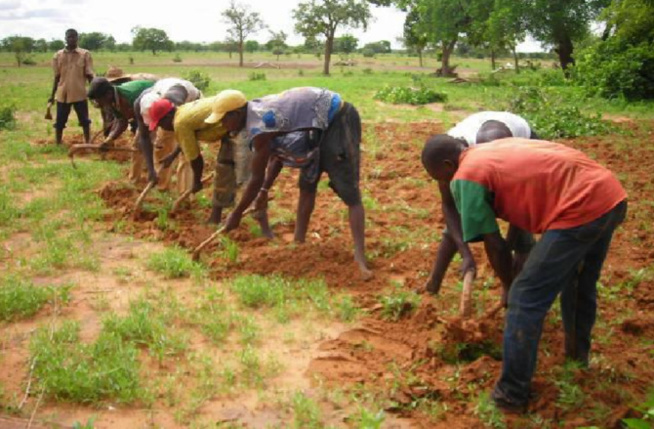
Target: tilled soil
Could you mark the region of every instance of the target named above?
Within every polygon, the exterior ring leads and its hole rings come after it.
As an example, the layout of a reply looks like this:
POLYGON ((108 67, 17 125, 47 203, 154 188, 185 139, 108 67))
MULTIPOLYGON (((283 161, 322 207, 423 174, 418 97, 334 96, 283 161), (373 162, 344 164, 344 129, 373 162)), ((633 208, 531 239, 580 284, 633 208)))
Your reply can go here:
MULTIPOLYGON (((320 186, 306 244, 293 244, 294 211, 297 199, 297 171, 283 172, 274 187, 275 198, 270 204, 270 217, 276 237, 272 241, 256 236, 253 220, 246 220, 228 237, 239 245, 238 259, 230 262, 218 240, 206 249, 203 258, 212 268, 213 277, 221 279, 245 273, 278 274, 294 277, 322 277, 334 292, 351 294, 367 312, 357 327, 322 343, 306 374, 338 387, 364 386, 386 398, 387 410, 412 419, 418 427, 481 427, 476 410, 478 394, 489 391, 500 372, 503 310, 489 318, 478 318, 484 310, 496 305, 500 290, 480 246, 473 248, 480 269, 476 286, 476 319, 464 321, 457 318, 459 293, 458 262, 453 264, 438 298, 422 294, 420 304, 397 321, 384 319, 379 298, 397 288, 405 292, 421 289, 435 254, 438 238, 444 226, 436 184, 428 178, 420 163, 420 151, 427 136, 444 131, 441 125, 425 123, 405 124, 364 124, 364 136, 374 136, 376 141, 363 141, 361 181, 367 218, 366 247, 374 277, 363 282, 353 261, 346 208, 327 186, 320 186), (438 400, 443 411, 435 417, 427 415, 424 404, 438 400)), ((618 427, 621 417, 637 415, 634 409, 654 380, 654 281, 651 274, 654 261, 654 238, 651 233, 654 210, 654 139, 652 122, 629 122, 621 134, 562 141, 589 154, 616 173, 629 193, 628 219, 616 233, 601 281, 598 322, 594 332, 592 369, 576 371, 574 378, 584 396, 572 405, 565 405, 561 384, 563 336, 560 322, 552 313, 545 324, 530 411, 551 422, 564 422, 563 427, 591 426, 618 427), (639 276, 638 271, 649 269, 649 274, 639 276)), ((198 199, 162 220, 161 209, 169 203, 151 196, 141 213, 134 217, 131 209, 140 191, 124 181, 106 184, 98 193, 114 209, 106 220, 114 230, 117 225, 138 237, 153 238, 192 249, 215 230, 205 223, 211 208, 201 207, 198 199)), ((538 421, 533 414, 529 417, 509 417, 510 426, 525 427, 538 421)))

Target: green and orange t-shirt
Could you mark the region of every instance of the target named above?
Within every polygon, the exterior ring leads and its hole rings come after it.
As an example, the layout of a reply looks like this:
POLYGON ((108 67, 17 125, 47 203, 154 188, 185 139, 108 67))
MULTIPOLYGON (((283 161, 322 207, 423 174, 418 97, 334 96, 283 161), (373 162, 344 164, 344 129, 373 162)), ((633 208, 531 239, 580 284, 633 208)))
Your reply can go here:
POLYGON ((472 241, 499 230, 496 218, 501 218, 522 229, 535 233, 541 233, 547 230, 572 228, 592 221, 606 213, 628 196, 617 179, 611 172, 579 151, 557 143, 517 138, 509 138, 467 149, 461 154, 458 169, 450 185, 461 218, 464 241, 472 241))

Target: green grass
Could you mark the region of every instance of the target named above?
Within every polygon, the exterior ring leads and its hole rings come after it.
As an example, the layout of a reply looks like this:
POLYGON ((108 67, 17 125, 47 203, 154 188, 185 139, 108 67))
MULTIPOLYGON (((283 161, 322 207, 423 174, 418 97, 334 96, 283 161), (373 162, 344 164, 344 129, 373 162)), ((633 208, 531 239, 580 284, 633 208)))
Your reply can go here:
POLYGON ((57 302, 67 303, 70 298, 70 293, 71 285, 66 285, 57 287, 53 286, 36 286, 29 280, 10 275, 2 280, 0 284, 0 321, 13 321, 33 316, 45 305, 49 303, 53 304, 57 302))
POLYGON ((306 313, 308 309, 320 313, 328 313, 331 309, 330 296, 324 280, 309 280, 305 279, 297 280, 288 279, 278 276, 247 275, 234 278, 230 282, 230 288, 236 295, 240 303, 248 308, 258 309, 263 308, 272 310, 279 322, 288 322, 292 317, 306 313))
POLYGON ((140 398, 138 350, 131 344, 123 342, 118 336, 105 332, 101 333, 97 340, 90 344, 80 343, 78 322, 67 321, 58 329, 52 330, 48 327, 42 327, 36 331, 30 342, 31 360, 34 364, 34 375, 38 385, 48 396, 58 400, 97 404, 107 400, 130 403, 140 398))
POLYGON ((166 248, 163 252, 154 253, 148 258, 147 265, 148 268, 163 275, 167 279, 174 279, 191 277, 200 278, 206 276, 206 270, 201 264, 193 261, 188 253, 183 249, 177 246, 166 248))
POLYGON ((497 409, 488 392, 484 392, 479 394, 474 410, 475 416, 476 414, 485 426, 499 429, 503 429, 507 427, 501 411, 497 409))
POLYGON ((151 353, 161 361, 166 357, 180 354, 186 350, 188 340, 184 334, 173 326, 178 311, 176 301, 172 298, 150 299, 146 296, 131 302, 129 312, 124 318, 114 314, 108 315, 103 321, 103 330, 121 339, 126 342, 130 342, 137 346, 147 347, 151 353))
POLYGON ((396 284, 391 291, 383 294, 378 298, 382 306, 381 311, 382 317, 388 320, 397 321, 409 315, 416 309, 420 302, 421 298, 420 296, 409 290, 405 290, 402 285, 398 285, 396 284))

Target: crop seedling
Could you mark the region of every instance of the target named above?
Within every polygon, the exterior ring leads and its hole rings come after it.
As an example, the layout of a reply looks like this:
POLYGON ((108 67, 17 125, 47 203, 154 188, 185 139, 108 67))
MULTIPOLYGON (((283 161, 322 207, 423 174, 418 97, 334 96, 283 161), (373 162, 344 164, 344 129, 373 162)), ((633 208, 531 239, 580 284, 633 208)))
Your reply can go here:
POLYGON ((388 320, 397 321, 413 312, 419 304, 421 299, 419 295, 407 290, 403 290, 402 285, 396 284, 391 292, 380 297, 380 302, 382 306, 381 312, 383 317, 388 320))

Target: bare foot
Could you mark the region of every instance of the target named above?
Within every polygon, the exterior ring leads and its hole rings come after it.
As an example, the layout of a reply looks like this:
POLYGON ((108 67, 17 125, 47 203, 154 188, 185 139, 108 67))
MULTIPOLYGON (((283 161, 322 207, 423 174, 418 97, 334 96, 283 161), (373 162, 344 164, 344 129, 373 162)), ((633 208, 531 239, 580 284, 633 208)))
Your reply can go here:
POLYGON ((374 273, 364 265, 360 264, 359 267, 360 273, 362 280, 367 281, 371 280, 374 276, 374 273))

